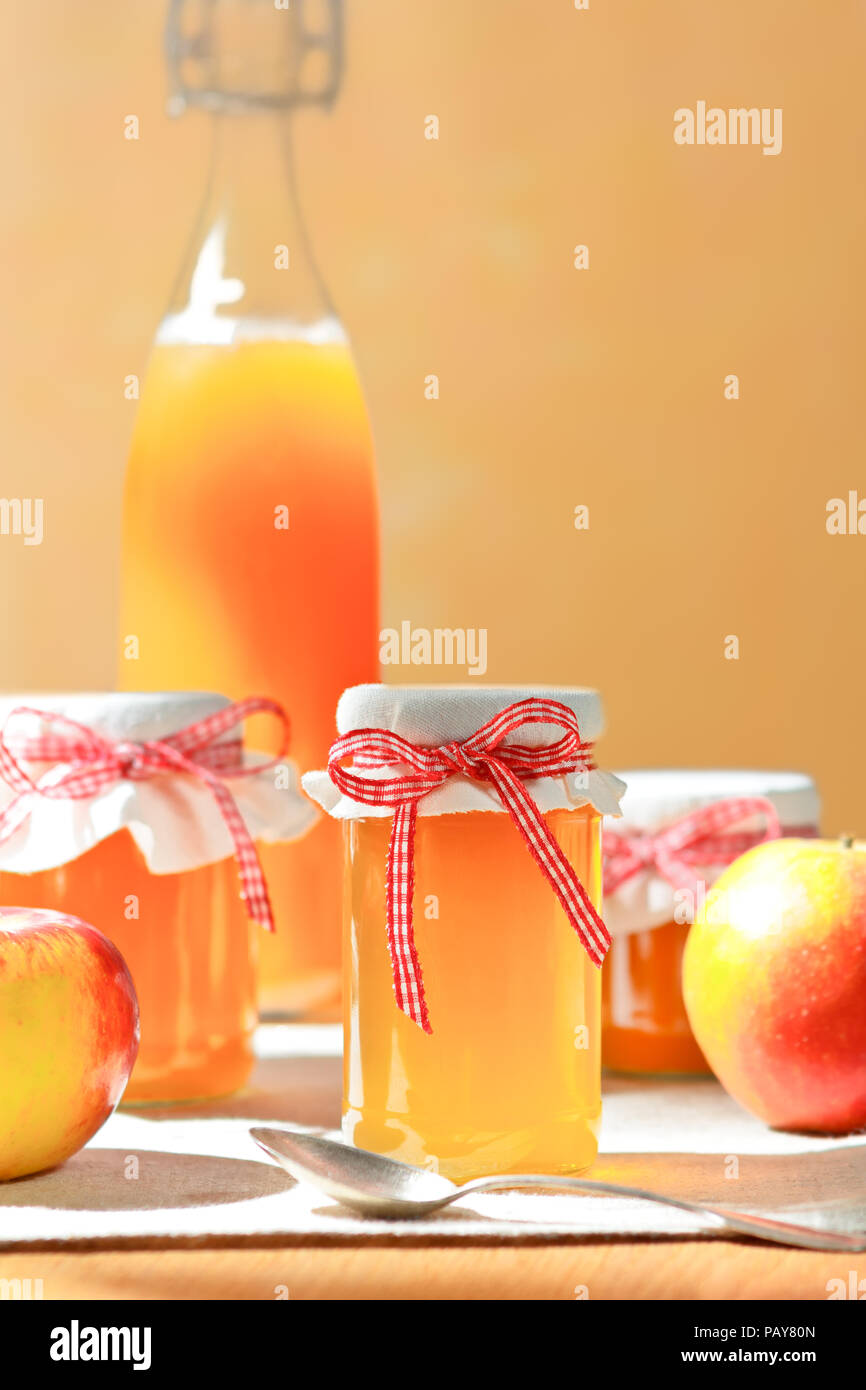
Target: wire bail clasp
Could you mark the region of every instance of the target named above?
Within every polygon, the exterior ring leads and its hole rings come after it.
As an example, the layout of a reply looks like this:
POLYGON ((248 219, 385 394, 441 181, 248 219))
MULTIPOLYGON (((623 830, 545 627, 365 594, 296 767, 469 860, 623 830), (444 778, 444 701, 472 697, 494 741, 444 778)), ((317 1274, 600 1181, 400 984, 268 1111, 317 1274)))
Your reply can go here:
POLYGON ((307 105, 331 106, 338 92, 343 68, 343 0, 169 0, 164 45, 169 81, 168 111, 176 117, 190 105, 218 111, 261 108, 279 109, 307 105))

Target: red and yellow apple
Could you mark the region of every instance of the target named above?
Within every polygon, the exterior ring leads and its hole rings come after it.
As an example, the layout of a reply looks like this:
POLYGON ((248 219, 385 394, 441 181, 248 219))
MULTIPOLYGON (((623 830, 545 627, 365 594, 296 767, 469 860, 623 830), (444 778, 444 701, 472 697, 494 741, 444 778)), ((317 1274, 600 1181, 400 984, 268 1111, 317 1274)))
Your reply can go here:
POLYGON ((138 1051, 138 1005, 132 980, 121 954, 100 932, 74 917, 36 909, 1 907, 0 912, 0 1180, 16 1178, 58 1165, 82 1147, 111 1115, 124 1090, 138 1051))
POLYGON ((683 965, 683 997, 695 1037, 718 1078, 735 1099, 774 1128, 836 1134, 866 1129, 866 844, 789 838, 769 842, 752 849, 727 868, 710 891, 687 940, 683 965))

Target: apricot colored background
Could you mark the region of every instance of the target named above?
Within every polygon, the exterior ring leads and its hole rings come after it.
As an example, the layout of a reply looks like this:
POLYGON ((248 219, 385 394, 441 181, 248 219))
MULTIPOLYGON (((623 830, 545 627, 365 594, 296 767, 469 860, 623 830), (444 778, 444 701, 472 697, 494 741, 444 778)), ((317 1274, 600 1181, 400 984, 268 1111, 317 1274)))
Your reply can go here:
MULTIPOLYGON (((602 753, 607 764, 792 765, 815 773, 826 796, 826 830, 865 829, 863 616, 866 537, 826 534, 826 501, 866 485, 863 458, 866 8, 857 0, 747 0, 593 0, 585 13, 560 0, 348 0, 348 67, 335 111, 302 113, 296 122, 298 173, 319 261, 354 343, 379 451, 385 549, 383 624, 489 628, 489 681, 587 683, 603 690, 610 722, 602 753), (697 102, 784 108, 784 151, 774 159, 753 148, 680 148, 672 142, 673 110, 697 102), (590 246, 590 270, 572 268, 574 244, 590 246), (725 374, 739 374, 741 400, 724 400, 725 374), (441 377, 441 399, 424 400, 425 374, 441 377), (423 139, 425 115, 439 115, 440 141, 423 139), (590 530, 573 529, 576 505, 590 507, 590 530), (723 659, 727 634, 740 638, 740 660, 723 659)), ((205 115, 167 119, 161 49, 163 0, 2 1, 0 91, 4 196, 0 203, 2 495, 44 497, 47 531, 41 548, 0 536, 0 684, 9 689, 111 686, 114 677, 116 580, 122 475, 136 405, 123 398, 124 376, 141 373, 199 200, 208 133, 205 115), (123 140, 123 117, 138 114, 142 138, 123 140)))

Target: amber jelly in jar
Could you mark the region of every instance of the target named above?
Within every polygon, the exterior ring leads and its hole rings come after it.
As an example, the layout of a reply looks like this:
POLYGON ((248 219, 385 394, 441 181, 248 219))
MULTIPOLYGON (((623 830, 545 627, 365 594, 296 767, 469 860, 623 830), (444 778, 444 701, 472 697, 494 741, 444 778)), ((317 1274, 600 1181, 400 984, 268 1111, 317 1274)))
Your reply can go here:
MULTIPOLYGON (((45 908, 82 918, 102 931, 120 950, 131 972, 140 1004, 141 1042, 123 1103, 187 1101, 230 1093, 245 1083, 253 1063, 252 1035, 256 1022, 256 946, 261 927, 252 923, 243 901, 234 844, 210 787, 197 777, 162 769, 154 775, 140 776, 132 744, 170 742, 180 731, 232 708, 222 695, 157 692, 5 697, 1 711, 3 751, 43 790, 26 797, 27 813, 14 833, 0 840, 0 905, 45 908), (121 755, 117 774, 90 796, 48 795, 52 782, 90 771, 115 750, 121 755)), ((291 765, 283 760, 277 772, 263 756, 243 752, 238 719, 200 754, 226 786, 250 836, 255 841, 288 840, 304 833, 315 812, 297 790, 291 765), (260 769, 251 775, 237 776, 240 766, 260 769)), ((10 807, 19 793, 15 769, 4 762, 0 777, 0 810, 10 807)))
MULTIPOLYGON (((433 759, 433 788, 416 800, 413 871, 390 843, 398 810, 343 792, 333 780, 337 739, 329 772, 307 774, 303 785, 344 827, 344 1133, 353 1144, 462 1180, 498 1172, 569 1173, 586 1169, 596 1156, 600 1114, 600 972, 485 768, 471 740, 494 720, 515 725, 486 751, 513 767, 521 746, 538 759, 570 733, 557 718, 579 731, 580 744, 589 745, 603 729, 599 696, 588 690, 361 686, 346 691, 337 708, 337 730, 344 741, 355 733, 373 749, 374 767, 362 749, 344 764, 351 775, 392 786, 401 779, 431 775, 401 760, 394 736, 433 759), (402 922, 388 907, 411 876, 414 939, 402 956, 391 948, 402 922), (424 1015, 412 1010, 414 957, 423 983, 424 1015), (529 701, 539 717, 520 722, 529 701), (392 742, 382 752, 380 731, 392 742)), ((591 766, 588 747, 572 770, 519 778, 562 862, 552 873, 572 875, 596 917, 601 901, 600 815, 616 812, 622 785, 591 766)))

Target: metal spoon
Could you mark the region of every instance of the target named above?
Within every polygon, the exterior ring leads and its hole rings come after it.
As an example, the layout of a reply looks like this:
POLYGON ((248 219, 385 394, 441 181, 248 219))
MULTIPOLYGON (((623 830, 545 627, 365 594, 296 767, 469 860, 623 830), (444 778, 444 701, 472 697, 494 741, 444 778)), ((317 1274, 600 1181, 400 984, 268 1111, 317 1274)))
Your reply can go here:
POLYGON ((855 1252, 866 1250, 866 1233, 820 1230, 753 1214, 740 1213, 726 1208, 695 1203, 632 1187, 572 1177, 548 1175, 505 1175, 479 1179, 457 1186, 441 1175, 339 1142, 302 1132, 254 1127, 249 1131, 255 1142, 287 1170, 297 1181, 307 1183, 359 1214, 389 1218, 411 1218, 427 1215, 471 1194, 500 1189, 535 1187, 564 1189, 633 1198, 659 1203, 715 1220, 721 1228, 783 1244, 819 1250, 855 1252))

